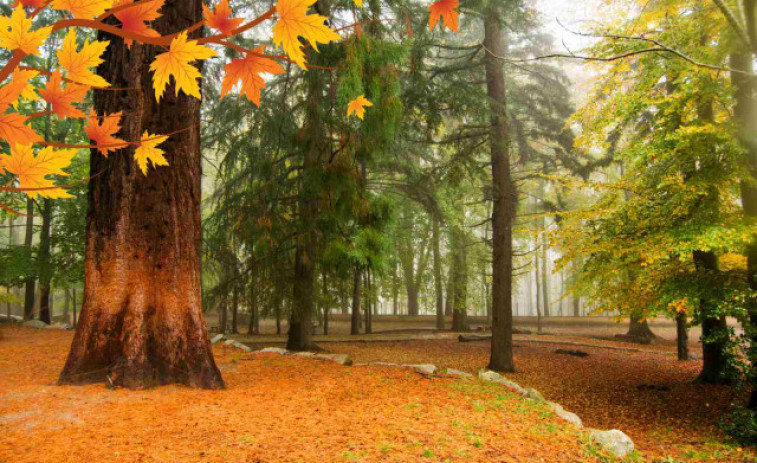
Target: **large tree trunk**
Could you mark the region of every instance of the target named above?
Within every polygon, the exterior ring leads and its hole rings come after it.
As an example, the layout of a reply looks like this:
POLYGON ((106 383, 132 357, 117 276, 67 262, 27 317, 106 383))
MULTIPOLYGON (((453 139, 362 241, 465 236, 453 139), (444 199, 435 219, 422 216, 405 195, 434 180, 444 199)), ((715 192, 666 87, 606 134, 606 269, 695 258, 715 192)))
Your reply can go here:
POLYGON ((414 283, 406 285, 407 295, 407 311, 408 315, 415 316, 419 315, 419 303, 418 299, 419 295, 419 288, 414 283))
MULTIPOLYGON (((154 134, 174 134, 161 145, 171 166, 154 169, 144 176, 133 159, 134 146, 120 150, 107 157, 92 152, 88 202, 84 300, 81 315, 68 358, 60 376, 60 383, 109 381, 116 385, 135 389, 170 383, 179 383, 200 388, 219 389, 225 386, 214 360, 201 308, 201 246, 200 205, 201 196, 200 101, 182 93, 176 97, 171 83, 158 105, 155 98, 149 66, 161 48, 134 44, 128 50, 121 39, 101 32, 98 38, 111 41, 98 72, 115 87, 126 90, 95 93, 95 109, 99 114, 123 111, 124 116, 119 136, 126 140, 138 140, 144 131, 154 134)), ((201 0, 167 1, 153 27, 163 34, 176 33, 202 19, 201 0)), ((199 30, 189 36, 200 36, 199 30)))
MULTIPOLYGON (((258 296, 257 291, 257 266, 253 261, 251 271, 251 276, 249 297, 250 317, 248 329, 248 334, 260 334, 259 323, 258 296)), ((254 255, 250 258, 254 261, 254 255)))
POLYGON ((492 332, 491 355, 488 367, 492 370, 506 372, 514 371, 512 340, 512 225, 514 220, 517 194, 511 175, 510 167, 505 85, 503 65, 497 56, 505 56, 504 39, 500 31, 500 11, 495 7, 489 11, 484 20, 485 44, 490 53, 486 53, 485 61, 487 88, 491 109, 491 133, 490 137, 493 184, 493 204, 492 221, 493 235, 492 332))
POLYGON ((654 339, 656 337, 650 328, 646 319, 642 319, 639 315, 631 313, 628 332, 624 335, 618 335, 618 337, 630 342, 641 344, 650 344, 654 339))
POLYGON ((51 289, 52 271, 50 259, 51 253, 51 236, 50 238, 53 212, 53 201, 47 198, 43 200, 42 217, 42 229, 40 234, 39 253, 38 257, 39 267, 40 307, 39 320, 50 325, 52 316, 51 297, 51 289))
MULTIPOLYGON (((24 240, 25 251, 28 259, 32 259, 32 247, 34 231, 34 202, 31 198, 27 198, 27 212, 25 232, 25 242, 24 240)), ((25 281, 24 308, 23 319, 26 321, 34 318, 35 290, 35 279, 33 275, 29 275, 25 281)))

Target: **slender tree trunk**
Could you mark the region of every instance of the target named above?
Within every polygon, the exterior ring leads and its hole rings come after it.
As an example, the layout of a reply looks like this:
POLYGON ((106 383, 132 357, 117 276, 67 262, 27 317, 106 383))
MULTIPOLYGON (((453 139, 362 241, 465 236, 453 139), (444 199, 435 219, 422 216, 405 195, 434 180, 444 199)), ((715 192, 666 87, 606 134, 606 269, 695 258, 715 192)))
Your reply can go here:
MULTIPOLYGON (((711 302, 703 298, 700 302, 700 312, 702 316, 702 339, 703 363, 702 370, 697 378, 697 382, 720 384, 729 383, 727 368, 727 357, 725 351, 728 334, 725 316, 715 315, 711 302)), ((717 256, 713 252, 707 251, 694 251, 693 257, 697 272, 706 275, 718 272, 717 256)))
MULTIPOLYGON (((128 49, 120 38, 101 32, 98 38, 111 41, 97 72, 115 87, 129 89, 117 92, 95 92, 94 108, 97 114, 123 112, 124 116, 119 137, 125 140, 139 140, 143 132, 173 135, 161 145, 171 167, 158 167, 144 176, 133 160, 133 145, 108 156, 92 152, 88 202, 84 300, 81 316, 69 355, 60 377, 60 383, 77 383, 109 380, 113 384, 131 388, 143 388, 161 384, 180 383, 199 388, 220 389, 224 384, 213 357, 201 305, 201 200, 200 100, 181 93, 177 96, 171 82, 158 105, 155 98, 149 66, 162 48, 135 44, 128 49)), ((170 34, 189 27, 202 19, 201 0, 166 3, 153 26, 160 34, 170 34)), ((198 38, 201 29, 190 34, 190 38, 198 38)))
POLYGON ((681 361, 689 360, 688 337, 688 326, 687 317, 685 312, 679 312, 676 316, 677 342, 677 348, 678 360, 681 361))
MULTIPOLYGON (((445 317, 451 317, 453 313, 454 301, 454 262, 449 262, 446 283, 446 291, 445 306, 444 311, 445 317)), ((454 250, 453 244, 450 239, 450 248, 448 256, 453 254, 454 250)))
POLYGON ((491 356, 488 367, 492 370, 506 372, 514 371, 512 340, 512 260, 513 256, 512 227, 515 216, 517 197, 516 189, 511 177, 510 166, 505 86, 503 64, 497 56, 505 56, 504 38, 500 31, 500 12, 496 6, 484 17, 485 44, 490 53, 485 53, 485 60, 487 91, 491 107, 491 133, 490 137, 493 185, 493 211, 492 216, 493 238, 493 278, 492 291, 493 295, 491 356))
POLYGON ((238 323, 239 301, 239 275, 238 262, 235 254, 234 259, 233 277, 232 288, 232 313, 231 334, 238 334, 238 323))
POLYGON ((392 309, 395 316, 399 314, 399 288, 400 286, 398 274, 399 270, 397 262, 394 265, 394 273, 392 279, 392 291, 393 305, 392 309))
POLYGON ((359 334, 360 322, 360 312, 361 290, 361 269, 356 266, 353 272, 353 288, 352 303, 351 326, 351 334, 355 335, 359 334))
POLYGON ((542 231, 541 264, 542 293, 543 301, 543 313, 545 317, 551 317, 550 302, 550 278, 548 252, 548 244, 546 234, 546 219, 542 218, 542 231))
POLYGON ((52 316, 51 297, 51 287, 52 271, 50 259, 51 249, 50 237, 53 211, 53 201, 47 198, 43 200, 42 213, 42 227, 40 237, 38 260, 39 264, 40 300, 40 311, 39 316, 41 321, 50 325, 52 316))
POLYGON ((536 302, 537 332, 541 334, 542 332, 542 316, 541 305, 543 301, 542 296, 542 288, 540 280, 540 266, 538 248, 538 234, 534 239, 535 248, 533 261, 534 265, 534 277, 536 293, 536 302))
POLYGON ((371 269, 367 268, 364 270, 365 288, 365 334, 372 334, 372 312, 371 308, 372 302, 372 294, 371 275, 370 270, 371 269))
MULTIPOLYGON (((248 334, 260 334, 259 321, 258 299, 257 284, 258 284, 257 277, 257 265, 252 262, 249 297, 250 311, 250 318, 248 330, 248 334)), ((254 256, 250 258, 254 260, 254 256)))
POLYGON ((454 301, 452 327, 452 331, 468 331, 469 327, 467 317, 468 306, 467 291, 467 238, 460 227, 456 226, 453 230, 454 252, 453 256, 454 268, 454 301))
POLYGON ((219 324, 219 332, 226 335, 228 326, 228 320, 227 318, 228 314, 227 299, 226 295, 223 295, 221 300, 219 318, 220 319, 219 324))
POLYGON ((328 336, 329 332, 330 307, 328 295, 328 288, 326 270, 322 268, 322 280, 324 296, 323 317, 323 334, 328 336))
POLYGON ((67 287, 64 291, 64 302, 63 315, 64 323, 69 324, 70 324, 70 291, 67 287))
MULTIPOLYGON (((8 242, 10 249, 13 249, 15 245, 15 229, 14 225, 15 219, 13 213, 8 216, 9 233, 8 242)), ((11 291, 11 287, 12 286, 8 285, 7 290, 7 294, 9 298, 6 304, 7 316, 7 320, 9 324, 11 322, 12 308, 12 304, 10 300, 11 291)))
MULTIPOLYGON (((34 229, 34 202, 31 198, 27 198, 27 213, 24 245, 28 259, 32 260, 32 248, 34 229)), ((34 317, 35 291, 35 279, 33 275, 26 277, 25 284, 24 311, 23 316, 24 320, 32 320, 34 317)))
POLYGON ((442 268, 440 248, 440 219, 437 213, 433 213, 432 216, 433 223, 432 227, 433 253, 433 261, 434 281, 436 300, 436 328, 442 331, 445 327, 444 306, 442 268))

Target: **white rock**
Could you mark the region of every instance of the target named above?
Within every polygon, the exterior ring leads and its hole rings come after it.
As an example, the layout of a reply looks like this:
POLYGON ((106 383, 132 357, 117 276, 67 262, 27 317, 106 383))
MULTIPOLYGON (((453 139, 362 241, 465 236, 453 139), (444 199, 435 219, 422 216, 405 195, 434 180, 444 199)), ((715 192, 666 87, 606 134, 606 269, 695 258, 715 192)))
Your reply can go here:
POLYGON ((590 432, 590 439, 600 445, 602 448, 611 453, 617 458, 624 458, 634 450, 634 443, 626 434, 619 430, 615 429, 606 431, 598 430, 594 430, 590 432))
POLYGON ((432 364, 410 364, 401 366, 406 367, 413 368, 416 372, 427 375, 433 375, 437 371, 437 367, 432 364))
POLYGON ((256 353, 274 353, 284 355, 285 355, 289 352, 286 349, 274 347, 267 347, 260 350, 256 351, 256 353))
POLYGON ((399 364, 386 362, 371 362, 370 365, 373 366, 399 366, 399 364))
POLYGON ((312 352, 302 351, 301 352, 297 352, 290 354, 293 356, 299 357, 303 357, 312 358, 316 356, 316 354, 312 352))
POLYGON ((215 344, 222 341, 226 339, 224 335, 222 334, 217 334, 211 338, 211 343, 214 344, 215 344))
POLYGON ((315 354, 315 358, 329 361, 337 363, 341 365, 348 366, 352 365, 352 361, 347 354, 315 354))
POLYGON ((445 372, 448 375, 463 378, 470 378, 474 376, 469 373, 462 371, 454 369, 447 368, 445 372))
POLYGON ((537 390, 533 388, 529 388, 522 393, 523 397, 531 399, 535 401, 542 402, 546 401, 545 400, 541 393, 537 390))
POLYGON ((518 384, 504 377, 498 373, 490 370, 485 370, 479 371, 478 377, 483 380, 494 382, 505 386, 509 388, 520 394, 525 394, 526 390, 518 384))
POLYGON ((546 402, 547 404, 554 412, 558 417, 574 425, 579 428, 583 427, 582 421, 578 415, 572 412, 565 410, 560 404, 553 402, 546 402))

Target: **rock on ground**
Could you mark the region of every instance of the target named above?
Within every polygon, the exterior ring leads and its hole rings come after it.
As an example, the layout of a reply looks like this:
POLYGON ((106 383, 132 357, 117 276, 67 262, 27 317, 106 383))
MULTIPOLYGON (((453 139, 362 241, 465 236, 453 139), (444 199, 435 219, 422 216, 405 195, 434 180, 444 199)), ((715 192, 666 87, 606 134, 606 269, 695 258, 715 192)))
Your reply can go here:
POLYGON ((568 411, 563 408, 560 404, 553 402, 546 402, 547 404, 553 411, 558 417, 574 425, 579 428, 583 428, 583 424, 581 418, 577 414, 568 411))
POLYGON ((211 343, 214 344, 226 340, 225 335, 221 334, 217 334, 211 338, 211 343))
POLYGON ((461 378, 470 378, 474 376, 469 373, 454 369, 448 368, 445 370, 445 374, 461 378))
POLYGON ((262 349, 255 352, 256 353, 274 353, 284 355, 288 353, 286 349, 274 347, 267 347, 262 349))
POLYGON ((479 371, 478 377, 483 380, 494 382, 503 385, 508 388, 522 395, 526 393, 526 390, 518 384, 504 377, 498 373, 490 370, 479 371))
POLYGON ((406 367, 413 368, 416 372, 427 375, 432 375, 437 372, 437 367, 432 364, 410 364, 401 366, 406 367))
POLYGON ((589 435, 591 440, 595 442, 605 450, 611 453, 617 458, 623 458, 625 457, 634 450, 634 443, 626 434, 619 430, 615 429, 611 430, 592 430, 589 435))

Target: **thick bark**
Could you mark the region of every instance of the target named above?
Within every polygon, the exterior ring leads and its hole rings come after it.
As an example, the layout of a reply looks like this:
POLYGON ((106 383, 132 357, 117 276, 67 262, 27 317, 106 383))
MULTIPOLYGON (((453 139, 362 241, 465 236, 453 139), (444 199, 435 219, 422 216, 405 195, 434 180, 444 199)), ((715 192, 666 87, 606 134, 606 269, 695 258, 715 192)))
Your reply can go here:
MULTIPOLYGON (((35 277, 30 275, 25 279, 24 310, 23 317, 25 321, 30 320, 34 318, 35 290, 35 277)), ((31 198, 27 198, 27 213, 24 244, 26 253, 28 259, 32 259, 32 246, 34 230, 34 202, 31 198)))
MULTIPOLYGON (((703 367, 696 381, 705 383, 722 384, 729 382, 727 367, 727 357, 725 350, 728 334, 725 316, 720 316, 714 313, 711 302, 703 298, 700 302, 700 312, 702 319, 702 337, 703 367)), ((711 251, 693 251, 693 257, 697 272, 706 275, 718 272, 717 256, 711 251)))
POLYGON ((435 302, 436 314, 436 329, 443 330, 445 326, 444 306, 443 285, 442 268, 440 246, 440 219, 438 214, 433 214, 432 233, 433 259, 433 265, 435 294, 436 298, 435 302))
POLYGON ((53 201, 47 198, 43 200, 42 215, 42 227, 40 235, 39 252, 38 256, 39 268, 40 309, 39 316, 39 320, 50 325, 52 316, 51 297, 51 289, 52 271, 50 259, 51 255, 51 241, 50 237, 53 213, 53 201))
MULTIPOLYGON (((143 176, 133 159, 134 146, 120 150, 107 157, 93 151, 91 158, 87 216, 84 303, 70 352, 60 377, 60 383, 81 383, 107 380, 113 384, 135 389, 170 383, 180 383, 199 388, 220 389, 224 384, 214 360, 201 308, 201 245, 200 202, 201 196, 200 101, 181 93, 177 97, 171 83, 158 105, 155 98, 149 65, 163 48, 133 44, 129 50, 121 39, 101 32, 98 38, 111 41, 97 72, 122 92, 95 92, 94 107, 98 114, 122 111, 124 115, 119 136, 125 140, 138 140, 144 131, 154 134, 174 134, 161 146, 171 167, 160 167, 143 176)), ((152 26, 162 34, 176 33, 202 19, 201 0, 168 1, 152 26)), ((196 38, 201 31, 195 31, 189 37, 196 38)))
POLYGON ((631 313, 628 332, 622 337, 627 341, 640 344, 650 344, 656 337, 650 328, 646 319, 641 319, 640 315, 632 314, 631 313))
POLYGON ((681 361, 689 360, 688 337, 688 326, 687 317, 685 312, 679 312, 676 316, 677 342, 677 350, 678 360, 681 361))
POLYGON ((507 372, 514 371, 512 336, 512 262, 513 254, 512 229, 517 199, 517 192, 511 176, 510 165, 505 86, 503 64, 496 56, 505 56, 504 39, 501 33, 500 13, 496 6, 484 18, 485 44, 490 53, 486 53, 485 60, 487 91, 491 108, 491 132, 490 139, 493 187, 493 204, 492 221, 493 235, 492 332, 491 355, 488 367, 492 370, 507 372))
POLYGON ((352 303, 351 326, 351 334, 355 335, 359 334, 360 322, 361 287, 361 270, 359 267, 355 267, 353 274, 353 286, 352 303))

